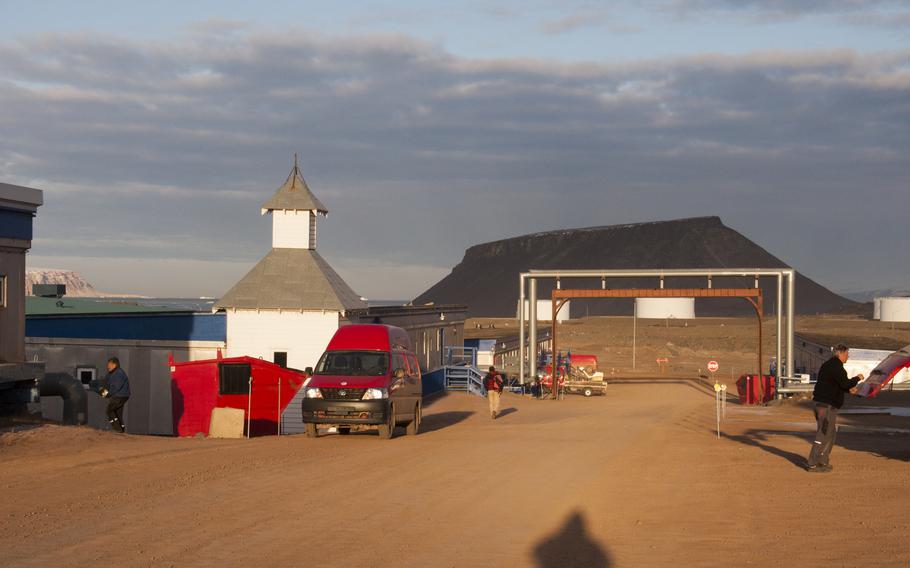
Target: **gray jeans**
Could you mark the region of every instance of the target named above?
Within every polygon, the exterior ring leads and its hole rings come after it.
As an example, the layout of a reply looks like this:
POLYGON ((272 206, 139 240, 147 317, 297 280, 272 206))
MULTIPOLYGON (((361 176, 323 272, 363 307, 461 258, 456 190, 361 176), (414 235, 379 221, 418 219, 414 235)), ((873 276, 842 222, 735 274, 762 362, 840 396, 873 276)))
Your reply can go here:
POLYGON ((817 422, 817 431, 808 460, 808 464, 810 467, 818 465, 828 465, 829 457, 835 441, 836 433, 836 424, 838 413, 838 409, 823 403, 816 403, 815 410, 815 415, 817 422))

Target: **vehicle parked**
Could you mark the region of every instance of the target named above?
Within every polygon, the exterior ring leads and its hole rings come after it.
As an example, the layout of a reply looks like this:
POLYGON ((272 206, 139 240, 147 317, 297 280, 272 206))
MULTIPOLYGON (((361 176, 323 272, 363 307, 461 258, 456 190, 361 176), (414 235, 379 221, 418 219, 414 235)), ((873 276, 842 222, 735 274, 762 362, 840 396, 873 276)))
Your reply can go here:
MULTIPOLYGON (((607 383, 604 379, 604 373, 597 370, 598 361, 596 355, 571 354, 563 365, 557 367, 558 387, 561 392, 568 394, 580 394, 587 397, 606 394, 607 383)), ((545 365, 538 374, 538 379, 542 394, 552 394, 553 374, 552 358, 549 364, 545 365)))
POLYGON ((302 418, 307 436, 317 437, 319 428, 336 427, 339 434, 346 435, 353 430, 376 429, 383 440, 393 437, 396 426, 406 426, 408 435, 416 435, 419 431, 421 418, 422 379, 417 357, 413 351, 407 332, 398 327, 376 324, 343 326, 336 332, 305 386, 302 404, 302 418))

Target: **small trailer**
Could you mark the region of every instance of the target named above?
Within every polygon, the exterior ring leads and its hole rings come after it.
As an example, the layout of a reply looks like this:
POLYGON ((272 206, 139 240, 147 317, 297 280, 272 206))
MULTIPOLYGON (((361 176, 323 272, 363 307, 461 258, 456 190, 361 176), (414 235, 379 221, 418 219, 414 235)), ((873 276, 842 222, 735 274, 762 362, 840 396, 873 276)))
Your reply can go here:
POLYGON ((566 394, 579 394, 588 397, 598 395, 606 395, 607 382, 603 380, 601 375, 601 380, 567 380, 560 386, 566 394))
MULTIPOLYGON (((597 357, 593 355, 572 354, 569 358, 568 366, 558 366, 558 387, 561 394, 579 394, 587 397, 606 394, 607 383, 604 379, 604 373, 597 370, 597 357)), ((552 382, 553 366, 550 364, 545 366, 539 379, 542 390, 552 392, 552 382)))

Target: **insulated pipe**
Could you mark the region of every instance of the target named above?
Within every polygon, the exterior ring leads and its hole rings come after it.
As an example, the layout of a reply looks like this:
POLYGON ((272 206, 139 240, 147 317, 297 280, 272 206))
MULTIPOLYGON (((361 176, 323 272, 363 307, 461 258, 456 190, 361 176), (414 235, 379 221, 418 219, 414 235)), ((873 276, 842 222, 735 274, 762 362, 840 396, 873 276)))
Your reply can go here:
POLYGON ((63 400, 63 410, 62 423, 70 425, 83 425, 87 423, 87 411, 88 397, 83 384, 67 373, 57 372, 59 373, 46 373, 39 382, 40 396, 60 396, 63 400))
POLYGON ((794 352, 795 300, 795 272, 790 269, 788 277, 788 292, 787 297, 788 301, 787 312, 788 310, 787 321, 787 377, 794 377, 794 352))
POLYGON ((519 356, 519 372, 520 382, 524 385, 525 379, 525 321, 526 317, 525 306, 525 274, 520 274, 519 297, 519 348, 518 352, 519 356))
MULTIPOLYGON (((783 300, 783 275, 778 275, 776 281, 777 286, 776 297, 776 330, 777 346, 775 364, 775 374, 776 390, 779 394, 782 386, 781 375, 781 340, 783 327, 782 326, 783 300)), ((781 398, 780 393, 777 397, 781 398)))
POLYGON ((611 269, 595 270, 551 270, 531 269, 526 273, 529 277, 568 278, 579 278, 646 277, 679 277, 683 276, 692 277, 741 277, 786 275, 794 273, 793 269, 734 268, 730 269, 667 269, 615 270, 611 269))
MULTIPOLYGON (((792 377, 794 330, 795 293, 795 271, 791 268, 774 269, 752 268, 728 268, 726 269, 658 269, 624 270, 605 269, 601 270, 546 270, 532 269, 521 275, 532 279, 539 278, 584 278, 633 277, 724 277, 775 276, 788 279, 787 292, 787 365, 788 373, 792 377)), ((777 343, 779 351, 781 347, 782 338, 778 334, 777 343)), ((782 363, 779 359, 777 367, 781 367, 782 363)), ((783 299, 778 296, 778 303, 783 299)))
POLYGON ((533 277, 530 278, 529 295, 529 349, 528 353, 529 369, 529 373, 532 379, 537 377, 537 363, 538 359, 537 350, 537 279, 533 277))

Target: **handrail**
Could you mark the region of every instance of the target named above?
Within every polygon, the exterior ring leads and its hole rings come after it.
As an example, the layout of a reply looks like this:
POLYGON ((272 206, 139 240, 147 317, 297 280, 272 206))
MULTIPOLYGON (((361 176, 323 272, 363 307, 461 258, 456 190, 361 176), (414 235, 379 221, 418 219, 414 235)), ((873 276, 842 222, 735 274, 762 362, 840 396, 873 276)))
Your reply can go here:
POLYGON ((469 347, 448 346, 446 349, 446 366, 459 365, 466 365, 476 367, 477 361, 477 348, 469 347))
POLYGON ((447 390, 452 390, 465 391, 480 396, 486 396, 486 392, 483 383, 483 375, 476 367, 470 366, 447 366, 445 369, 445 384, 447 390))

